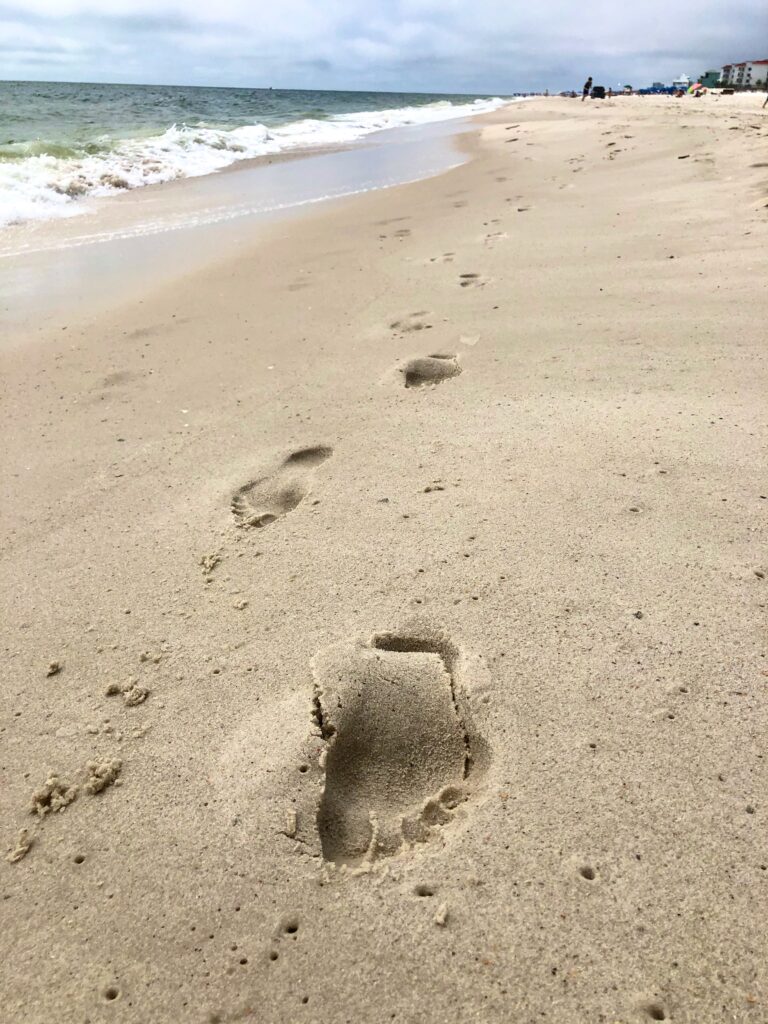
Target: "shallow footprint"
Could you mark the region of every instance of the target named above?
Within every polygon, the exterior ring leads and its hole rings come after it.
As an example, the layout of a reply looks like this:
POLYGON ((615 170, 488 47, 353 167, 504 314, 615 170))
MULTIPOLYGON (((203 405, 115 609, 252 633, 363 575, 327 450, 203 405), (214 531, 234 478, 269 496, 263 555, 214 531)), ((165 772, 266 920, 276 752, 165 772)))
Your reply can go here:
POLYGON ((259 528, 267 526, 297 507, 310 491, 314 469, 332 455, 332 448, 319 446, 299 449, 288 456, 275 471, 258 478, 240 488, 232 498, 231 507, 238 526, 259 528))
POLYGON ((432 328, 432 324, 427 322, 425 318, 431 315, 426 311, 417 311, 390 323, 389 329, 403 333, 408 333, 432 328))
POLYGON ((463 371, 455 354, 449 354, 435 353, 428 356, 411 359, 401 368, 406 388, 411 388, 438 384, 445 380, 459 375, 463 371))
POLYGON ((326 745, 325 784, 316 820, 324 859, 335 864, 361 864, 394 855, 415 843, 427 842, 469 796, 464 784, 472 762, 468 734, 457 707, 454 689, 454 672, 459 654, 455 646, 441 634, 424 632, 377 635, 369 645, 351 645, 322 652, 314 660, 314 715, 326 745))

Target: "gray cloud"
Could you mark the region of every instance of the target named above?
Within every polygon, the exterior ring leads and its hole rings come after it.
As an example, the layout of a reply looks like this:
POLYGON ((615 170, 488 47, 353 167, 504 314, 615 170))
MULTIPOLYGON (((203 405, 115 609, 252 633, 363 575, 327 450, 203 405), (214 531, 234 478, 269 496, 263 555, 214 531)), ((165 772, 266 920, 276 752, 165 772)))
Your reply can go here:
POLYGON ((587 73, 608 84, 630 81, 636 85, 686 72, 694 74, 736 59, 768 57, 768 4, 763 0, 682 0, 674 5, 658 0, 630 6, 595 0, 591 5, 567 0, 549 0, 545 6, 504 0, 377 0, 277 0, 269 7, 243 0, 137 0, 99 0, 99 11, 92 10, 93 0, 30 0, 24 5, 0 5, 0 33, 4 78, 57 78, 65 61, 67 75, 80 80, 229 85, 485 92, 501 93, 578 85, 587 73), (763 40, 766 53, 753 53, 755 40, 763 40))

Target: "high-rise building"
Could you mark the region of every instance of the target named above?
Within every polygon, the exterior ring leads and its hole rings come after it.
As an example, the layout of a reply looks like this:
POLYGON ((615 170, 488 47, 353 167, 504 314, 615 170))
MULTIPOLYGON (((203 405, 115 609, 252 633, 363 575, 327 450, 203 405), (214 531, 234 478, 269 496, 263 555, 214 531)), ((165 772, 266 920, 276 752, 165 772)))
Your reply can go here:
POLYGON ((721 70, 721 80, 724 85, 748 88, 754 87, 765 86, 768 80, 768 59, 763 59, 724 65, 721 70))

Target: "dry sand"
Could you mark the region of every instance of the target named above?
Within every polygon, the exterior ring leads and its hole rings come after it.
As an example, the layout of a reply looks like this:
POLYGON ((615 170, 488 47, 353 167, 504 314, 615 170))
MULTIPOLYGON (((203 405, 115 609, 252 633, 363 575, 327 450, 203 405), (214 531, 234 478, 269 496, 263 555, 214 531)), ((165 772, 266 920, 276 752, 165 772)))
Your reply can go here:
POLYGON ((768 322, 768 111, 709 96, 703 100, 539 101, 490 115, 465 138, 472 162, 436 179, 340 203, 281 227, 231 260, 97 319, 87 313, 34 335, 4 357, 4 585, 6 597, 2 743, 3 898, 1 1019, 15 1024, 236 1022, 496 1022, 568 1024, 768 1022, 766 545, 766 326, 768 322))

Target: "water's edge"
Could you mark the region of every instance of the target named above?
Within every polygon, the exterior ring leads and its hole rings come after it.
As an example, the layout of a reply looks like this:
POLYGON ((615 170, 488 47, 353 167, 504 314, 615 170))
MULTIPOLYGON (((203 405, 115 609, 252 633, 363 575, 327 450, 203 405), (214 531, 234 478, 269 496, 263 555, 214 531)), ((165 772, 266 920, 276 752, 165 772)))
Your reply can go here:
POLYGON ((402 185, 442 174, 466 161, 456 139, 473 127, 468 118, 415 127, 387 130, 368 137, 365 144, 318 154, 309 149, 301 159, 243 161, 230 173, 210 175, 137 190, 110 201, 95 201, 87 217, 24 225, 11 245, 0 246, 0 309, 4 324, 25 330, 71 311, 96 311, 133 298, 235 253, 256 236, 260 225, 266 226, 286 217, 297 217, 320 203, 402 185))

